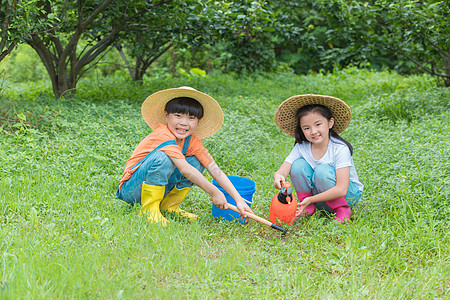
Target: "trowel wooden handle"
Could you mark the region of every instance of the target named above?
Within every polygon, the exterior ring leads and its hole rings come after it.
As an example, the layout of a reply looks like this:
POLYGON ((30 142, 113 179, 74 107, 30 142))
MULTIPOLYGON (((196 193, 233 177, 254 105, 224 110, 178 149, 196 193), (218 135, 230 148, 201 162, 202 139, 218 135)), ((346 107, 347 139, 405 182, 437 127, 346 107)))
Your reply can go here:
MULTIPOLYGON (((287 230, 282 228, 279 226, 267 220, 249 212, 246 212, 247 217, 258 222, 271 227, 277 230, 282 232, 284 235, 287 231, 287 230)), ((228 203, 228 208, 240 214, 240 212, 237 207, 233 205, 228 203)))

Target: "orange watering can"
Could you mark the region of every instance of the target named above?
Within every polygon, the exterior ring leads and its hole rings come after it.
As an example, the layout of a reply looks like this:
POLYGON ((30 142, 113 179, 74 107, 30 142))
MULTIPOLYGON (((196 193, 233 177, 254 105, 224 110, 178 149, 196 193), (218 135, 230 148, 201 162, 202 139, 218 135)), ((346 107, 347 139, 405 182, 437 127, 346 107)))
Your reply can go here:
POLYGON ((284 181, 286 182, 281 182, 282 190, 272 198, 269 215, 269 220, 278 225, 280 225, 279 222, 283 222, 288 224, 292 224, 295 217, 295 213, 297 209, 297 201, 292 193, 292 188, 290 182, 284 181))

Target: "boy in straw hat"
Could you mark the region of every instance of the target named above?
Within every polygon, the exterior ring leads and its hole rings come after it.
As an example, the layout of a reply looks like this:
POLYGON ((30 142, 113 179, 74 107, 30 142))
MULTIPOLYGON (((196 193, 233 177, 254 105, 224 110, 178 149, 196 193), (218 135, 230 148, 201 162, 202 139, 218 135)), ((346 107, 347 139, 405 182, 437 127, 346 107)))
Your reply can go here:
POLYGON ((293 185, 297 192, 298 202, 298 207, 295 218, 305 215, 313 215, 318 208, 335 214, 335 219, 341 222, 350 219, 352 206, 359 202, 362 196, 363 186, 359 181, 352 158, 353 149, 350 143, 338 135, 350 124, 351 114, 350 107, 343 101, 334 97, 318 95, 297 95, 285 100, 278 108, 275 115, 276 124, 282 131, 295 138, 295 145, 291 152, 274 175, 274 184, 277 189, 281 189, 281 184, 289 174, 293 185))
POLYGON ((179 206, 184 200, 191 187, 196 184, 209 194, 214 205, 222 209, 228 209, 227 202, 223 193, 202 175, 205 168, 227 193, 236 201, 236 205, 244 218, 247 212, 252 212, 245 200, 241 197, 228 178, 217 165, 200 139, 211 136, 221 128, 224 118, 220 105, 213 98, 190 87, 181 87, 159 91, 149 96, 142 105, 141 109, 142 115, 145 121, 153 131, 140 142, 125 165, 125 169, 116 196, 129 204, 142 203, 139 214, 145 214, 151 223, 160 223, 165 226, 169 221, 161 214, 160 209, 175 213, 188 218, 191 222, 199 217, 180 209, 179 206))

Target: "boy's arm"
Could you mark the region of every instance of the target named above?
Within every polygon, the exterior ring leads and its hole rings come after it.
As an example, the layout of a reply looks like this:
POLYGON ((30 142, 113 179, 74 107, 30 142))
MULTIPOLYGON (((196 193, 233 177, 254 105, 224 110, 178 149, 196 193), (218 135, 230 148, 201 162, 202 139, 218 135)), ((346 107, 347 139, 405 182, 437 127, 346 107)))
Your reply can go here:
POLYGON ((179 170, 181 174, 187 178, 187 179, 201 188, 211 196, 211 199, 214 205, 222 209, 228 209, 227 201, 223 193, 216 187, 205 178, 196 168, 192 166, 184 159, 177 159, 171 157, 171 159, 179 170))
POLYGON ((244 218, 247 216, 245 212, 253 213, 253 212, 242 197, 240 195, 229 179, 219 167, 213 160, 206 168, 211 175, 224 190, 236 201, 236 205, 239 210, 241 214, 244 218))

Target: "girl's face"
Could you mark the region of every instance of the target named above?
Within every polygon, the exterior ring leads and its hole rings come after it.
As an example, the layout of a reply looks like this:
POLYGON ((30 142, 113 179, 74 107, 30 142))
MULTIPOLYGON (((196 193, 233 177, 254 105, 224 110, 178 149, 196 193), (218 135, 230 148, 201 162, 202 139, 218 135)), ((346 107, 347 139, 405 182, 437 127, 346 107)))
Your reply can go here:
POLYGON ((169 129, 175 136, 178 142, 194 133, 195 130, 200 120, 196 117, 181 113, 165 113, 165 118, 169 129))
POLYGON ((311 112, 304 116, 300 118, 300 125, 301 129, 307 140, 313 144, 319 145, 323 143, 328 144, 329 140, 329 130, 333 127, 334 121, 333 117, 329 121, 324 117, 320 114, 316 112, 311 112))

